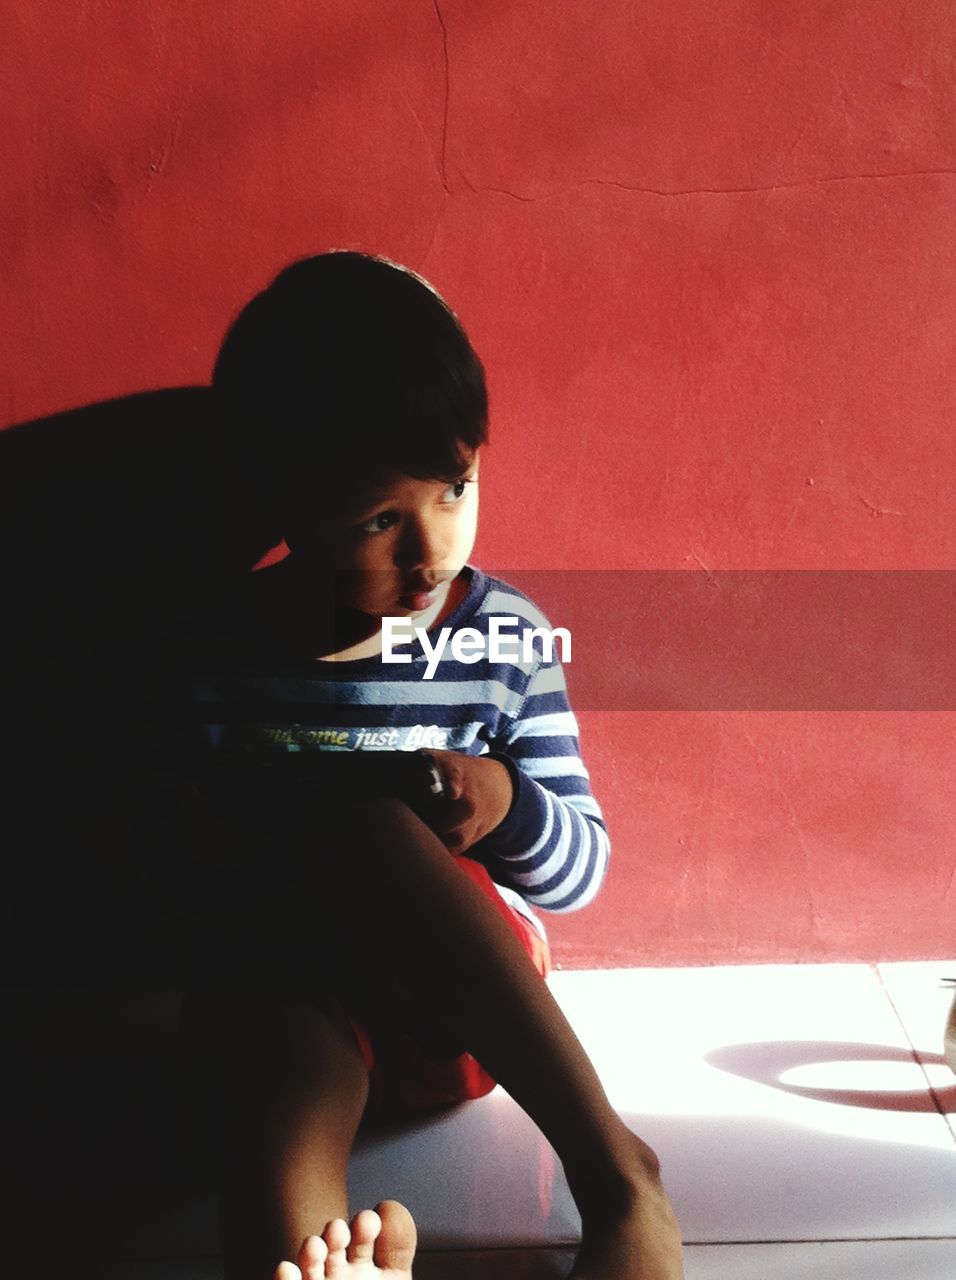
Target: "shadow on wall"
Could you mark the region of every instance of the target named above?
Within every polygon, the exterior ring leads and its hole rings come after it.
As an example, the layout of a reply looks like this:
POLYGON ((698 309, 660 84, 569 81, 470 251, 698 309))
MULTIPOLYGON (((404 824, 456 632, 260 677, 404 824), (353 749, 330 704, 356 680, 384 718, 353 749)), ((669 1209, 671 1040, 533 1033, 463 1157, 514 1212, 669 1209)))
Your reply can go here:
POLYGON ((0 641, 0 766, 3 778, 4 918, 0 923, 9 974, 28 979, 40 976, 46 955, 69 954, 57 940, 72 935, 78 975, 89 957, 121 945, 109 935, 106 885, 110 862, 123 842, 118 822, 133 779, 136 735, 145 731, 135 708, 161 700, 178 639, 189 616, 207 606, 253 567, 274 542, 242 476, 238 446, 219 421, 209 388, 171 388, 91 405, 0 431, 0 599, 4 615, 0 641), (103 909, 89 918, 93 903, 104 899, 103 909))
POLYGON ((104 645, 117 649, 149 639, 251 567, 272 544, 243 494, 236 465, 237 447, 218 418, 209 388, 172 388, 87 406, 0 431, 0 517, 4 554, 1 582, 7 623, 5 641, 20 649, 33 644, 69 662, 78 645, 85 651, 104 645))

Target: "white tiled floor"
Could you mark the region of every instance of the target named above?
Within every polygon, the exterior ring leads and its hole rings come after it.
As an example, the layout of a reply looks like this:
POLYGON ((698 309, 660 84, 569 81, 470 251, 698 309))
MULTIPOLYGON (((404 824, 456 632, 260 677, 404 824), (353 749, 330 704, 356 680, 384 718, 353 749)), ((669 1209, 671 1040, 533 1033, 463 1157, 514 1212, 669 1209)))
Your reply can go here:
MULTIPOLYGON (((948 1122, 956 1111, 956 1079, 940 1061, 941 1035, 951 995, 939 986, 940 975, 956 974, 955 963, 870 966, 787 966, 556 973, 552 987, 600 1071, 614 1105, 656 1149, 688 1243, 686 1271, 693 1280, 951 1280, 956 1274, 956 1135, 948 1122)), ((552 1150, 506 1094, 499 1090, 487 1098, 399 1133, 364 1141, 352 1165, 353 1201, 360 1206, 390 1195, 408 1202, 419 1223, 423 1251, 419 1280, 542 1280, 564 1276, 570 1266, 579 1222, 552 1150)), ((97 1280, 218 1280, 211 1199, 182 1192, 153 1198, 139 1228, 116 1242, 115 1256, 129 1260, 101 1266, 97 1280), (191 1260, 166 1264, 128 1261, 163 1255, 191 1260)))
POLYGON ((956 1136, 956 1078, 943 1062, 940 1028, 945 1025, 950 1007, 956 999, 956 988, 943 984, 943 979, 956 980, 956 963, 940 962, 935 964, 903 963, 879 965, 880 976, 922 1067, 940 1110, 956 1136))

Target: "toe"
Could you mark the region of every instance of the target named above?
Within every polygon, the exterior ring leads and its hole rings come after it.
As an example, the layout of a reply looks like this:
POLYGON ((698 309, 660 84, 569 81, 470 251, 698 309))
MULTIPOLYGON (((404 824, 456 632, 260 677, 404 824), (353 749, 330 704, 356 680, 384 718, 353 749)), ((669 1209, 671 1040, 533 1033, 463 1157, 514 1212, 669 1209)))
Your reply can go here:
POLYGON ((375 1255, 375 1245, 382 1228, 382 1222, 378 1213, 373 1210, 363 1210, 354 1217, 350 1225, 351 1241, 348 1251, 349 1262, 372 1261, 375 1255))
POLYGON ((318 1236, 310 1236, 304 1242, 300 1251, 298 1262, 302 1280, 324 1280, 325 1274, 325 1265, 329 1250, 324 1239, 318 1236))
POLYGON ((302 1280, 302 1274, 300 1268, 293 1263, 284 1261, 279 1264, 274 1274, 274 1280, 302 1280))
POLYGON ((327 1225, 323 1234, 323 1238, 328 1250, 328 1255, 326 1261, 326 1276, 331 1277, 347 1274, 346 1269, 348 1265, 347 1251, 351 1238, 348 1224, 342 1219, 334 1219, 327 1225))
POLYGON ((377 1267, 410 1274, 417 1241, 416 1227, 411 1214, 405 1206, 395 1201, 385 1201, 376 1206, 382 1225, 381 1230, 375 1245, 374 1259, 377 1267))

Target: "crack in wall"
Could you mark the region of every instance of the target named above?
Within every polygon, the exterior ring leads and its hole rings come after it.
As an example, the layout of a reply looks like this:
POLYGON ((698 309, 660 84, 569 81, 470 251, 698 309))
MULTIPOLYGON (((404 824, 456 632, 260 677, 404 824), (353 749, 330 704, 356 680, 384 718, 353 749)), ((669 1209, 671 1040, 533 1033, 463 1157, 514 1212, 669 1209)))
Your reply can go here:
POLYGON ((876 517, 885 515, 902 516, 902 511, 895 509, 883 507, 877 505, 871 502, 861 494, 856 494, 859 500, 871 515, 876 517))
POLYGON ((445 195, 449 194, 447 185, 444 180, 440 156, 436 154, 433 138, 424 124, 404 91, 400 91, 401 96, 432 161, 439 183, 443 188, 445 195))
MULTIPOLYGON (((573 183, 574 187, 593 186, 615 188, 626 192, 669 198, 708 195, 734 195, 795 190, 817 186, 860 181, 888 181, 930 176, 956 176, 955 169, 928 169, 891 173, 868 173, 836 175, 815 179, 807 179, 789 183, 719 188, 666 189, 633 185, 608 179, 585 178, 573 183)), ((539 195, 526 195, 510 189, 490 186, 478 187, 466 180, 466 184, 474 194, 499 194, 519 202, 533 204, 556 198, 573 188, 567 185, 539 195)))
POLYGON ((439 157, 439 165, 442 184, 445 194, 449 193, 447 174, 447 146, 450 96, 450 68, 447 26, 439 4, 438 0, 433 0, 433 5, 441 32, 443 53, 444 71, 444 90, 443 113, 441 139, 439 157))
POLYGON ((149 164, 146 171, 146 182, 145 191, 148 196, 151 192, 155 182, 163 175, 172 154, 176 148, 183 129, 186 112, 185 106, 180 105, 175 112, 172 124, 167 131, 166 136, 158 154, 149 164))

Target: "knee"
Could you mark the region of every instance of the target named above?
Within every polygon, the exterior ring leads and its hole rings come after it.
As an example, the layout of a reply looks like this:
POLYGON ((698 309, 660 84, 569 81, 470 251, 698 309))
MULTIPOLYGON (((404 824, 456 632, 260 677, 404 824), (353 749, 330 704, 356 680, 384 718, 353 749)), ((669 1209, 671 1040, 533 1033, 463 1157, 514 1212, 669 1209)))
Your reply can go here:
POLYGON ((308 1000, 267 984, 214 982, 194 994, 183 1028, 187 1053, 206 1080, 228 1091, 235 1087, 251 1092, 282 1090, 310 1092, 318 1080, 326 1084, 336 1079, 347 1088, 360 1087, 368 1073, 352 1022, 336 995, 314 991, 308 1000))
POLYGON ((401 843, 405 859, 428 838, 428 829, 407 803, 398 797, 386 795, 331 797, 327 795, 308 798, 299 811, 293 833, 293 859, 299 870, 304 871, 369 868, 392 854, 396 843, 401 843))

